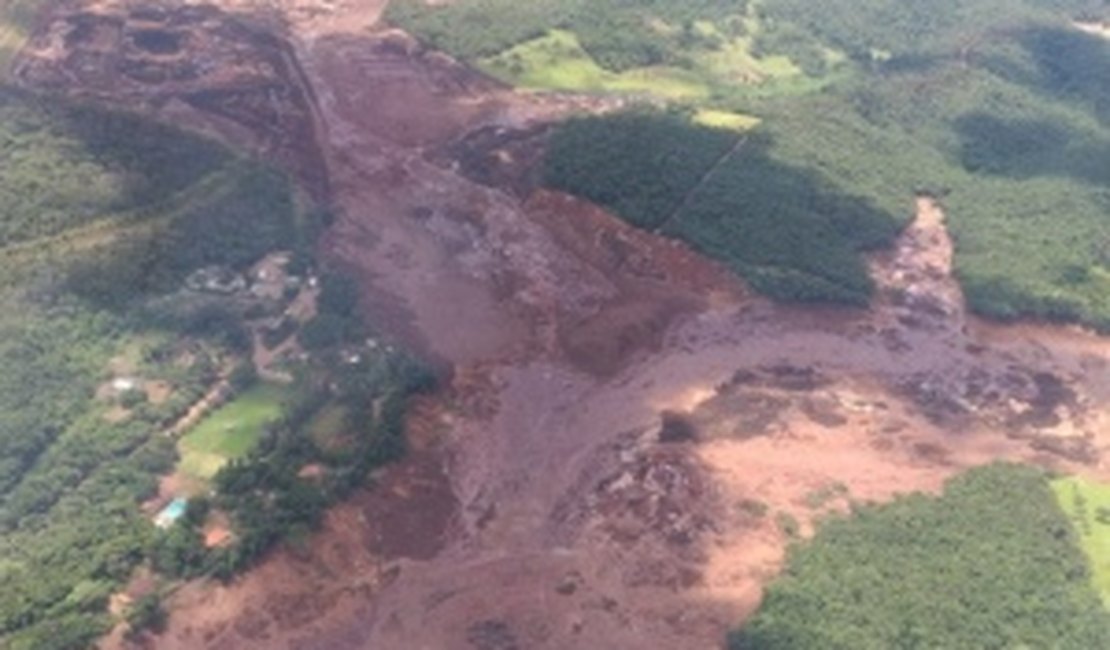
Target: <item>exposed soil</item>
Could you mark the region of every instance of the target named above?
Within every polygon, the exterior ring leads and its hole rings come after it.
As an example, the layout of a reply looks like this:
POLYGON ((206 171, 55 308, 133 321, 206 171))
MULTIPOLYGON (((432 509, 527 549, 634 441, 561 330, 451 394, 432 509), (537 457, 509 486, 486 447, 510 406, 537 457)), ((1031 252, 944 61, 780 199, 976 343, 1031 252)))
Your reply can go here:
MULTIPOLYGON (((711 648, 758 606, 762 587, 779 569, 787 539, 774 520, 790 513, 808 535, 816 514, 852 500, 884 500, 901 491, 938 489, 954 472, 1002 457, 1110 478, 1101 462, 1109 441, 1110 342, 1073 330, 1035 326, 998 327, 968 318, 951 271, 951 246, 937 202, 922 196, 917 219, 894 248, 871 263, 882 292, 870 311, 779 307, 750 295, 733 276, 679 244, 639 231, 584 201, 537 189, 535 170, 548 124, 573 111, 610 109, 613 103, 586 98, 514 93, 395 32, 376 25, 381 3, 350 0, 224 1, 200 10, 179 2, 133 10, 126 1, 65 1, 17 64, 22 83, 135 104, 269 154, 333 202, 340 217, 324 241, 324 253, 362 278, 366 313, 396 338, 426 353, 448 370, 449 388, 418 407, 409 424, 417 452, 376 479, 376 486, 330 512, 323 529, 302 548, 278 550, 256 570, 229 585, 192 583, 175 595, 169 629, 149 645, 169 649, 304 649, 711 648)), ((104 648, 126 647, 115 637, 104 648)))

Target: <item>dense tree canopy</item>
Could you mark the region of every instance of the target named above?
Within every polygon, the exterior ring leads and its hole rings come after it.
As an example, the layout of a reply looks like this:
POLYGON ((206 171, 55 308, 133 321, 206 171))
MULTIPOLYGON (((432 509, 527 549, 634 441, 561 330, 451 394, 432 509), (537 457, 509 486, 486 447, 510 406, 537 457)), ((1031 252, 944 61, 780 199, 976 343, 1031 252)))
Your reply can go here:
POLYGON ((1110 618, 1089 580, 1089 571, 1069 522, 1057 506, 1043 473, 1033 468, 1000 464, 974 470, 950 482, 941 498, 910 494, 886 505, 857 507, 851 516, 839 516, 824 523, 814 538, 791 549, 785 573, 769 587, 760 612, 730 640, 732 650, 856 650, 906 648, 978 649, 983 648, 1055 648, 1066 650, 1110 647, 1110 618))

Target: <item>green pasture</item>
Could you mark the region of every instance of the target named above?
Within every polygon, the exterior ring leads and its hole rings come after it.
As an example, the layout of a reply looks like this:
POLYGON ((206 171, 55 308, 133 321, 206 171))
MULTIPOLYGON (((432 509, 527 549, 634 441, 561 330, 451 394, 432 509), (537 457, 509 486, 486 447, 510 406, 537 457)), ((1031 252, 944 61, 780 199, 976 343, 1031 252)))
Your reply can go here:
POLYGON ((1110 486, 1074 476, 1054 480, 1051 485, 1057 501, 1067 515, 1078 535, 1081 546, 1089 561, 1092 572, 1092 580, 1106 605, 1110 608, 1110 486))
POLYGON ((280 419, 283 414, 285 405, 292 395, 292 389, 284 385, 265 383, 254 387, 212 413, 180 440, 179 447, 181 458, 179 469, 187 476, 200 479, 210 479, 229 460, 243 457, 252 450, 261 438, 266 427, 280 419))

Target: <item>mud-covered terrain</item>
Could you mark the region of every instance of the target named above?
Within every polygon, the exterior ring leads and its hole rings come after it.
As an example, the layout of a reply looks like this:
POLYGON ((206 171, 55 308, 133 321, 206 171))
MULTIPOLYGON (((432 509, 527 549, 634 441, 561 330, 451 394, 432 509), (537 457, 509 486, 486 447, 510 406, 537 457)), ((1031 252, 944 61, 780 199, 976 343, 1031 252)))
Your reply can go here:
MULTIPOLYGON (((986 325, 964 314, 940 207, 926 196, 897 247, 871 262, 881 292, 871 312, 781 307, 750 295, 733 276, 679 244, 637 230, 581 200, 534 188, 545 125, 574 111, 606 111, 611 105, 586 98, 517 94, 378 24, 379 3, 347 1, 172 3, 67 0, 43 17, 40 31, 15 65, 20 84, 131 106, 223 137, 276 160, 334 206, 338 219, 324 241, 328 255, 363 279, 365 310, 385 331, 437 361, 451 379, 442 394, 421 403, 409 421, 414 454, 379 477, 375 488, 334 509, 308 547, 277 552, 259 568, 230 585, 192 583, 174 595, 169 630, 145 645, 169 649, 357 649, 710 648, 758 605, 762 585, 776 574, 788 539, 782 523, 792 517, 805 533, 820 512, 916 489, 934 490, 959 470, 997 458, 1022 460, 1102 476, 1110 402, 1110 343, 1068 328, 986 325)), ((107 648, 129 647, 116 635, 104 642, 107 648)))

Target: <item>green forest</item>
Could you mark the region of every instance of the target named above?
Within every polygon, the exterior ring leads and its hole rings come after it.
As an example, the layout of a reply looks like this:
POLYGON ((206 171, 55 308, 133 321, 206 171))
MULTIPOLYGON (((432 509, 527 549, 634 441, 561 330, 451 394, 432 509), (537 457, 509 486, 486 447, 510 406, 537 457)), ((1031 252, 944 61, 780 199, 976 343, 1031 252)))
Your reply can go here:
POLYGON ((850 515, 836 515, 821 524, 813 539, 796 545, 789 552, 785 571, 769 588, 759 612, 729 640, 731 650, 885 650, 893 648, 945 648, 954 650, 988 648, 1051 648, 1073 650, 1110 647, 1110 614, 1103 608, 1073 527, 1057 504, 1047 478, 1040 470, 1018 465, 998 464, 975 469, 949 482, 942 496, 906 495, 888 504, 856 506, 850 515))
POLYGON ((839 195, 834 187, 813 174, 803 173, 775 158, 763 133, 743 134, 693 125, 683 114, 643 113, 574 120, 563 125, 552 138, 544 179, 550 186, 591 199, 639 226, 684 239, 707 254, 722 260, 758 289, 778 298, 802 301, 834 300, 866 305, 872 284, 857 252, 890 243, 901 222, 862 199, 839 195))
MULTIPOLYGON (((363 483, 369 469, 402 454, 401 418, 410 395, 433 382, 421 365, 392 347, 357 364, 339 364, 340 349, 366 339, 348 280, 323 268, 318 319, 342 324, 339 332, 314 345, 313 361, 296 372, 294 399, 247 454, 216 474, 211 493, 199 494, 180 523, 162 532, 140 506, 158 493, 159 478, 174 471, 180 458, 171 426, 225 377, 240 392, 257 381, 244 353, 251 346, 244 320, 267 315, 263 306, 244 308, 231 299, 185 291, 185 278, 203 266, 243 271, 272 250, 290 250, 303 273, 313 266, 313 243, 327 216, 302 200, 284 174, 233 154, 213 142, 128 115, 0 86, 0 279, 0 365, 0 513, 0 646, 14 650, 83 650, 115 623, 106 606, 140 565, 157 569, 164 589, 177 577, 208 575, 229 578, 285 538, 302 537, 317 522, 325 506, 363 483), (316 449, 303 426, 317 409, 330 402, 349 403, 351 443, 343 449, 316 449), (205 550, 198 529, 215 509, 232 522, 233 543, 205 550), (320 480, 302 480, 297 473, 308 462, 327 468, 320 480)), ((125 614, 134 626, 157 624, 164 615, 156 591, 125 614)))
POLYGON ((387 17, 438 47, 497 73, 554 88, 645 96, 652 104, 671 99, 670 113, 716 110, 761 118, 734 153, 722 160, 718 154, 726 135, 698 131, 672 117, 617 116, 571 120, 554 134, 545 168, 550 185, 594 200, 642 227, 661 228, 730 265, 756 288, 777 298, 863 304, 871 290, 860 253, 887 243, 912 216, 914 194, 929 193, 942 201, 956 245, 956 272, 973 311, 1002 320, 1028 316, 1110 328, 1110 233, 1106 221, 1110 150, 1110 41, 1074 28, 1071 21, 1107 19, 1107 6, 1099 0, 963 0, 940 12, 932 4, 850 0, 675 3, 604 3, 594 10, 597 24, 629 20, 637 27, 609 31, 612 47, 629 54, 612 59, 591 42, 590 26, 579 21, 576 3, 465 1, 432 7, 414 0, 394 4, 387 17), (554 69, 543 75, 532 69, 540 62, 554 69), (635 52, 683 53, 639 58, 635 52))

